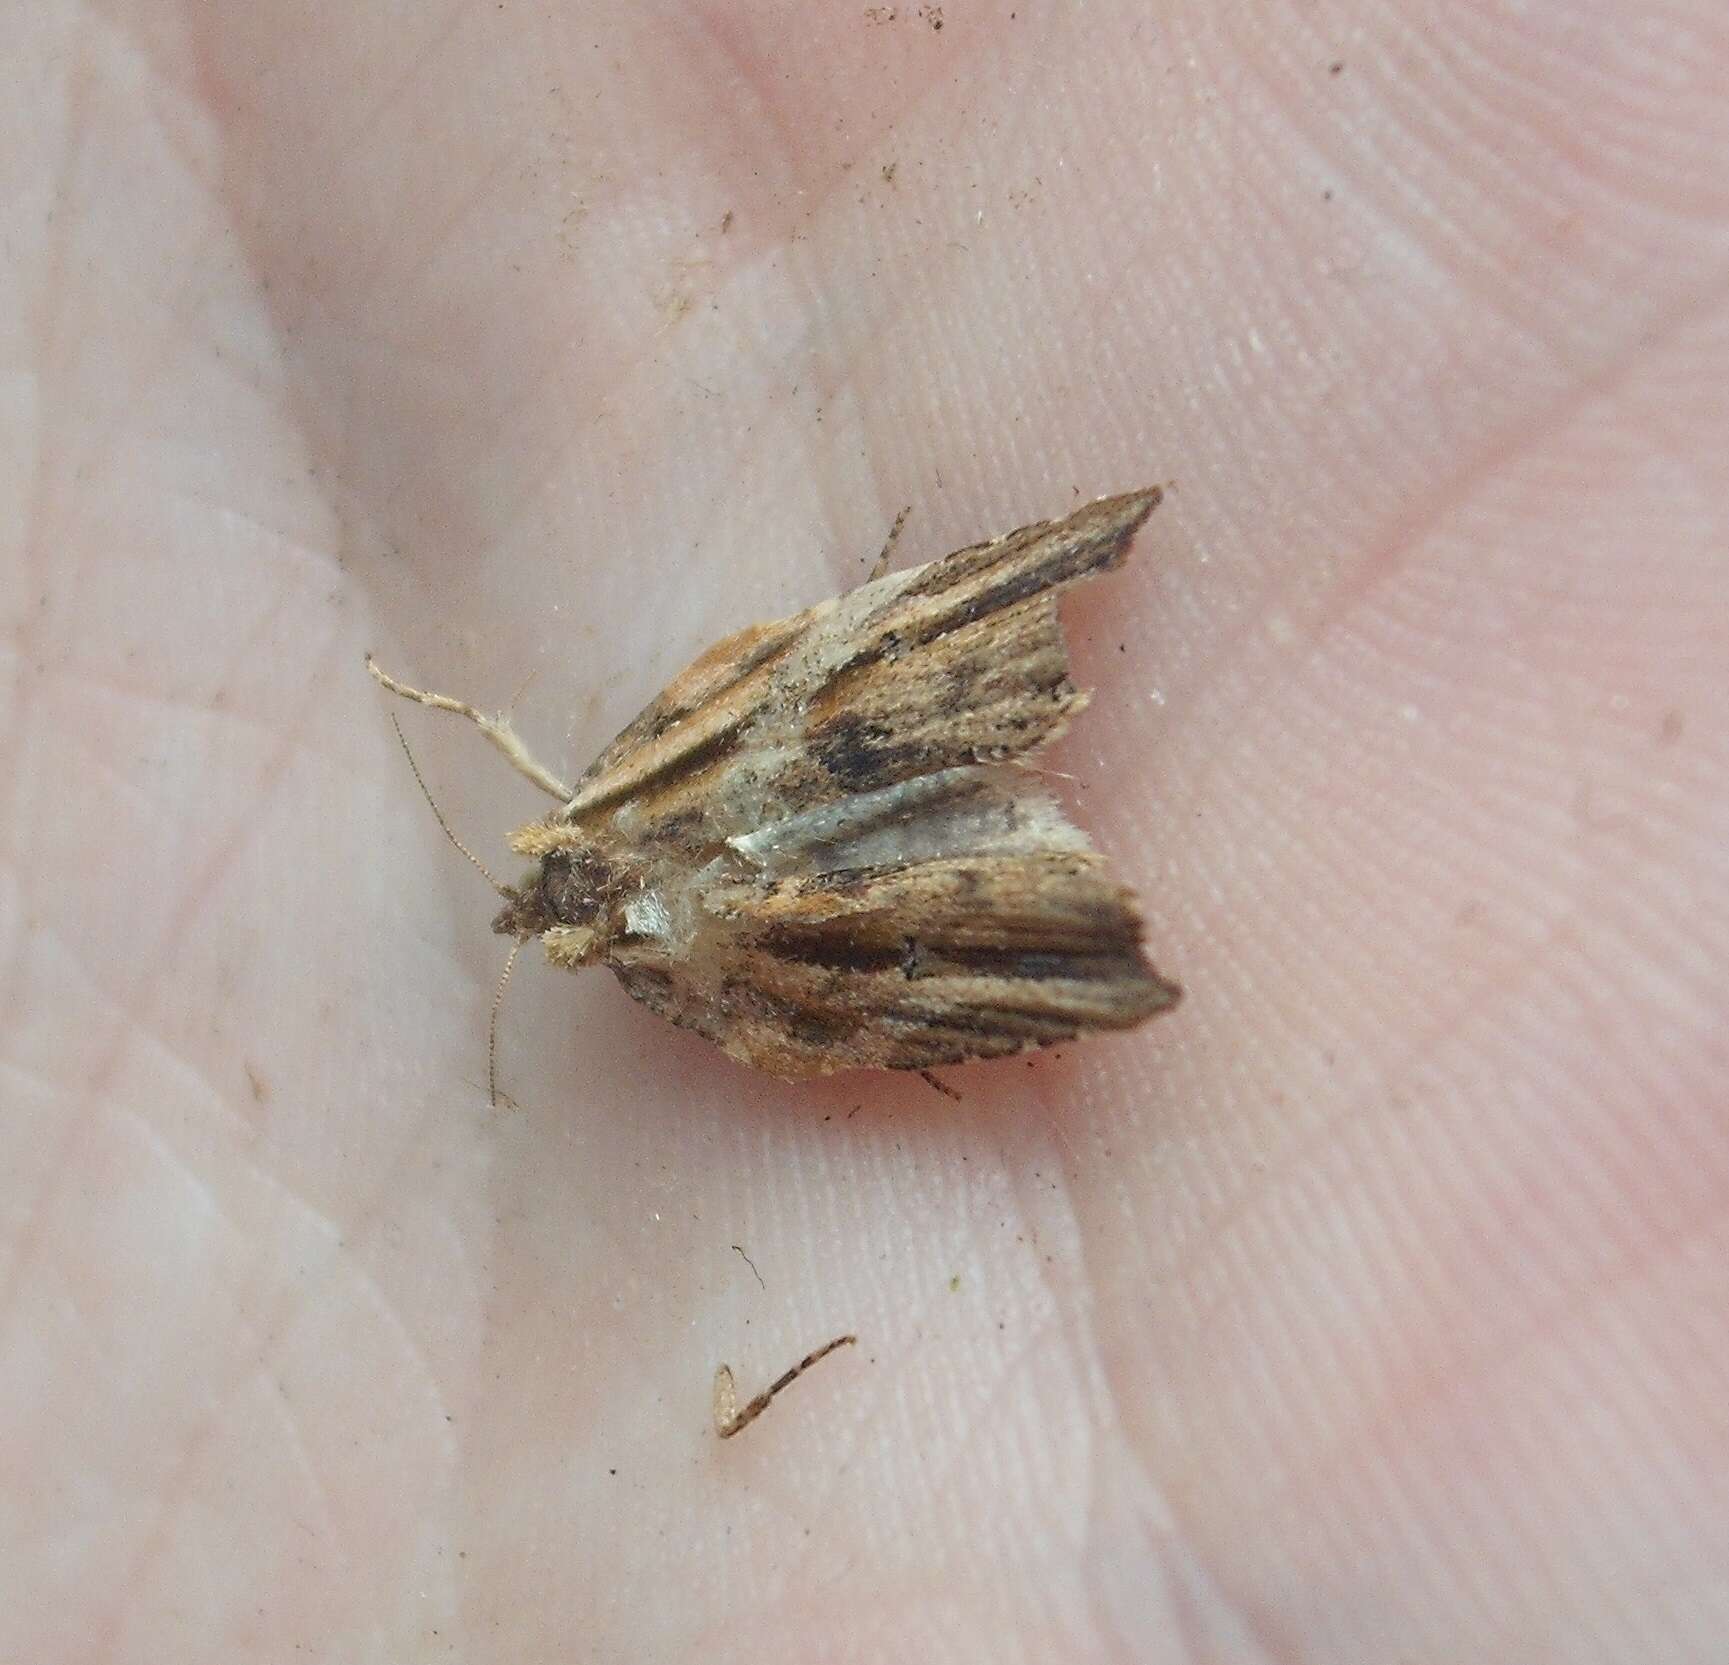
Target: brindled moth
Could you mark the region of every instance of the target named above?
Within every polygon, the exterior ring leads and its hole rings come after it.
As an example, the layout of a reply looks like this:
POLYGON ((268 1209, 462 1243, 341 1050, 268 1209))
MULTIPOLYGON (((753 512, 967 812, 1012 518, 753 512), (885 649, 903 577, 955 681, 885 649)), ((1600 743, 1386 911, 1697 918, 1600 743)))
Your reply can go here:
POLYGON ((894 574, 878 573, 860 587, 789 618, 739 630, 698 657, 568 786, 532 757, 506 719, 405 685, 367 663, 391 692, 468 717, 557 807, 511 834, 510 847, 531 863, 492 923, 519 943, 536 938, 556 966, 607 966, 633 998, 755 1068, 789 1079, 854 1068, 918 1070, 1131 1027, 1175 1005, 1181 992, 1147 961, 1139 908, 1027 763, 1088 701, 1071 681, 1056 599, 1065 586, 1119 566, 1161 493, 1155 488, 1110 498, 894 574))

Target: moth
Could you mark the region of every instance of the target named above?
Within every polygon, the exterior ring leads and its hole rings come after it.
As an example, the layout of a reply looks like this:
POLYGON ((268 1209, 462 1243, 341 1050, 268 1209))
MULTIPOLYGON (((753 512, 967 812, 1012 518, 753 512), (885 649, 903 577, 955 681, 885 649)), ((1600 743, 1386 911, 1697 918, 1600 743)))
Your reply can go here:
POLYGON ((532 865, 504 897, 492 929, 521 943, 537 938, 555 966, 609 968, 633 998, 763 1072, 790 1079, 855 1068, 919 1070, 1132 1027, 1175 1005, 1182 992, 1146 959, 1140 910, 1050 793, 1030 760, 1088 701, 1072 682, 1056 599, 1067 586, 1119 566, 1161 494, 1154 488, 1092 502, 1064 519, 1030 526, 889 575, 887 550, 864 585, 788 618, 750 626, 714 645, 679 674, 570 786, 533 758, 506 718, 401 683, 367 661, 379 683, 404 698, 466 716, 556 807, 510 835, 510 847, 532 865))

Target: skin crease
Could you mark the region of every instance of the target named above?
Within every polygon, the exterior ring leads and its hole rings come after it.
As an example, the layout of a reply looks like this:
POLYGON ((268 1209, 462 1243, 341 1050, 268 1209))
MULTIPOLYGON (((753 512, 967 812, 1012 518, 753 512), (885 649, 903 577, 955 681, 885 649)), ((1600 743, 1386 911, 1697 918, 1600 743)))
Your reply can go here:
MULTIPOLYGON (((6 609, 4 1105, 0 1142, 0 1658, 39 1661, 274 1660, 1609 1661, 1714 1659, 1729 1618, 1729 1133, 1725 1129, 1729 426, 1729 32, 1717 0, 1271 6, 946 4, 942 16, 782 4, 39 4, 5 30, 6 609), (566 977, 523 958, 502 1019, 503 1113, 483 1102, 495 900, 437 834, 360 659, 488 705, 507 702, 550 764, 574 773, 682 663, 721 633, 859 581, 903 503, 903 566, 1104 492, 1170 485, 1128 568, 1067 602, 1078 677, 1099 695, 1051 761, 1069 803, 1145 899, 1154 956, 1188 998, 1151 1028, 1044 1058, 944 1071, 960 1105, 908 1077, 779 1086, 654 1020, 604 976, 566 977), (734 1442, 707 1426, 713 1367, 729 1360, 744 1398, 838 1332, 858 1332, 734 1442)), ((489 861, 539 802, 470 731, 400 709, 449 820, 489 861)))

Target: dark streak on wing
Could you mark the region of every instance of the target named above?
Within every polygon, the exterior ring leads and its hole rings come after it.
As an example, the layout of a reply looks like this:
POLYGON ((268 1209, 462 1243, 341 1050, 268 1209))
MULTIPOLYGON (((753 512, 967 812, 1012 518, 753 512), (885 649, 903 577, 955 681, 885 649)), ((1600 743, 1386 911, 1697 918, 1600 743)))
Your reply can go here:
MULTIPOLYGON (((869 791, 942 769, 1024 755, 1059 732, 1083 698, 1071 684, 1055 596, 1062 587, 1120 564, 1135 532, 1159 500, 1157 490, 1095 503, 1064 522, 1037 525, 932 562, 869 618, 863 643, 809 701, 808 741, 813 759, 842 792, 869 791)), ((800 778, 792 790, 819 799, 823 793, 817 780, 800 778)))
POLYGON ((1061 522, 1039 523, 953 553, 933 563, 901 594, 905 601, 942 597, 944 608, 921 619, 926 641, 1041 592, 1054 590, 1118 565, 1125 556, 1135 533, 1161 500, 1158 488, 1099 501, 1061 522))
POLYGON ((585 774, 585 781, 604 773, 630 751, 657 738, 710 702, 729 703, 740 684, 771 668, 801 640, 809 615, 800 613, 789 618, 752 625, 723 638, 696 658, 617 736, 585 774))
MULTIPOLYGON (((896 740, 894 727, 857 712, 844 711, 810 733, 812 757, 840 789, 848 793, 862 793, 950 766, 949 754, 927 742, 896 740)), ((975 762, 974 748, 967 747, 952 761, 975 762)))
MULTIPOLYGON (((983 1005, 965 1010, 904 1006, 890 1007, 881 1014, 882 1021, 903 1031, 939 1035, 944 1033, 974 1038, 991 1038, 1013 1042, 1002 1050, 1018 1050, 1029 1044, 1043 1044, 1075 1038, 1081 1025, 1073 1018, 1053 1011, 1020 1007, 983 1005)), ((969 1044, 962 1055, 977 1050, 969 1044)))
POLYGON ((787 926, 771 926, 753 939, 753 945, 780 962, 863 975, 901 967, 907 955, 903 942, 864 939, 849 932, 787 926))
POLYGON ((698 658, 607 748, 580 780, 565 818, 580 825, 611 814, 627 820, 629 840, 691 855, 759 824, 765 814, 793 813, 959 765, 1000 761, 1026 753, 1055 735, 1085 698, 1070 683, 1054 591, 1121 562, 1136 530, 1159 500, 1157 489, 1089 504, 1065 521, 1043 523, 949 555, 881 586, 881 601, 866 609, 838 664, 830 655, 837 602, 736 633, 698 658), (801 664, 797 651, 808 643, 817 651, 801 664))
POLYGON ((1105 945, 1027 947, 1016 945, 962 943, 944 939, 940 933, 910 934, 897 941, 863 936, 852 932, 779 926, 768 929, 755 939, 755 945, 779 961, 856 974, 896 971, 908 982, 957 977, 1033 983, 1060 980, 1096 982, 1139 978, 1142 963, 1136 938, 1125 931, 1121 943, 1105 945))
POLYGON ((936 977, 959 973, 970 976, 1030 983, 1062 979, 1087 982, 1110 982, 1140 976, 1139 947, 1124 944, 1121 948, 1033 950, 1014 947, 935 945, 918 944, 922 957, 914 978, 936 977))
POLYGON ((737 632, 698 658, 647 709, 612 742, 579 781, 567 818, 578 822, 628 802, 638 821, 650 824, 684 812, 701 791, 696 782, 742 744, 770 692, 781 661, 806 634, 813 612, 737 632))
POLYGON ((954 553, 933 564, 919 581, 903 593, 907 598, 943 597, 945 607, 922 620, 920 641, 928 641, 1044 591, 1052 591, 1120 564, 1135 533, 1161 500, 1160 490, 1152 489, 1092 503, 1062 522, 1041 523, 954 553))
POLYGON ((1104 878, 1095 859, 1081 854, 958 857, 851 875, 845 890, 825 889, 796 878, 765 887, 740 886, 696 963, 713 954, 725 968, 720 988, 691 986, 674 1017, 715 1039, 736 1057, 783 1076, 817 1074, 847 1067, 917 1068, 1069 1039, 1085 1030, 1125 1028, 1174 1003, 1180 993, 1148 964, 1141 949, 1141 923, 1130 894, 1104 878))

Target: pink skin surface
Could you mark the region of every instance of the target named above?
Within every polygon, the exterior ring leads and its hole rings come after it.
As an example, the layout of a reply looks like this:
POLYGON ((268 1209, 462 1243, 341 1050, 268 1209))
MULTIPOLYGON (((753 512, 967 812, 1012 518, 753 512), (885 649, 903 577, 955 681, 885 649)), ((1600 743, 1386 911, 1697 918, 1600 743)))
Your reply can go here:
MULTIPOLYGON (((1729 15, 1718 0, 991 3, 863 4, 36 0, 7 8, 3 182, 4 999, 0 1046, 0 1653, 7 1661, 1027 1661, 1604 1662, 1720 1659, 1729 1610, 1729 132, 1729 15), (685 660, 719 634, 856 582, 905 503, 901 564, 1153 480, 1172 487, 1128 570, 1069 603, 1078 674, 1099 696, 1050 761, 1071 804, 1145 898, 1155 959, 1188 989, 1181 1011, 1132 1036, 948 1074, 958 1106, 910 1077, 777 1085, 635 1008, 610 979, 521 965, 502 1020, 503 1112, 484 1103, 494 897, 439 837, 360 659, 491 706, 508 702, 551 763, 572 774, 685 660), (730 1360, 744 1396, 839 1331, 858 1332, 735 1442, 708 1427, 712 1369, 730 1360)), ((510 877, 501 835, 543 803, 460 723, 398 707, 450 821, 510 877)))

